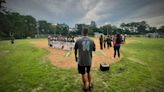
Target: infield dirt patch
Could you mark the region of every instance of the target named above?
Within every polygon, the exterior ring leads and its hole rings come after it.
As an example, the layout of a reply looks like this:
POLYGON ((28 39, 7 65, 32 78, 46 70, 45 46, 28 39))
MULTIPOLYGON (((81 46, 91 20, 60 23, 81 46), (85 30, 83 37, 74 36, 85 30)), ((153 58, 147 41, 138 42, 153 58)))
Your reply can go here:
MULTIPOLYGON (((48 47, 48 42, 45 38, 45 40, 38 41, 38 40, 31 43, 33 44, 40 48, 43 48, 49 51, 51 53, 48 56, 48 58, 52 63, 54 65, 61 68, 67 68, 67 69, 71 68, 75 68, 77 67, 77 63, 75 62, 74 51, 65 51, 61 49, 59 49, 48 47)), ((96 67, 99 68, 99 65, 103 63, 111 64, 116 62, 119 60, 115 60, 113 57, 114 51, 113 52, 113 47, 102 49, 104 50, 100 50, 99 39, 97 38, 93 38, 94 41, 96 45, 96 50, 94 53, 93 51, 92 67, 96 67)))

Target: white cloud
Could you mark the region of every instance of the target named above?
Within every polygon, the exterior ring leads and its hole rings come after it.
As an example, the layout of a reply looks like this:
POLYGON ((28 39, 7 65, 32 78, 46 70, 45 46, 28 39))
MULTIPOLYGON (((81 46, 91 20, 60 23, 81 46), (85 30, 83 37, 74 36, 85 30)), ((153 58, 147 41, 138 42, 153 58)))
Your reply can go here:
POLYGON ((123 18, 119 19, 121 20, 115 21, 114 20, 113 24, 118 26, 122 23, 124 22, 125 23, 132 22, 136 21, 135 22, 143 21, 143 20, 147 22, 150 26, 154 26, 158 27, 164 25, 164 19, 163 21, 164 17, 164 12, 162 12, 164 9, 163 3, 164 1, 160 2, 154 2, 144 6, 145 7, 142 7, 137 10, 133 13, 131 14, 127 14, 127 16, 123 18))
POLYGON ((99 26, 104 24, 105 23, 110 23, 113 25, 119 26, 120 23, 125 22, 140 21, 145 20, 153 26, 159 26, 164 24, 163 18, 164 14, 163 9, 164 11, 164 0, 145 0, 141 2, 142 1, 134 0, 45 0, 7 0, 7 7, 22 14, 28 14, 33 16, 37 19, 42 20, 46 20, 53 23, 62 23, 64 22, 72 26, 77 23, 90 23, 90 21, 95 20, 98 25, 99 26))
POLYGON ((153 17, 149 19, 146 19, 146 20, 148 23, 149 24, 152 26, 160 27, 160 26, 164 25, 164 19, 163 21, 164 17, 164 16, 156 16, 158 17, 153 17))
POLYGON ((99 6, 103 3, 100 2, 99 3, 95 5, 95 7, 89 10, 81 20, 80 18, 80 22, 88 23, 89 22, 93 20, 97 21, 98 20, 104 16, 102 16, 98 15, 97 12, 98 11, 100 10, 99 6))
POLYGON ((103 2, 105 1, 101 0, 97 2, 92 5, 93 1, 93 0, 90 2, 88 1, 90 0, 84 0, 83 6, 85 7, 83 8, 88 10, 85 15, 86 16, 84 16, 80 19, 79 19, 78 23, 85 23, 89 24, 92 20, 97 21, 97 22, 111 16, 112 15, 108 13, 112 10, 112 9, 114 5, 114 3, 111 3, 107 5, 106 3, 108 2, 103 2))

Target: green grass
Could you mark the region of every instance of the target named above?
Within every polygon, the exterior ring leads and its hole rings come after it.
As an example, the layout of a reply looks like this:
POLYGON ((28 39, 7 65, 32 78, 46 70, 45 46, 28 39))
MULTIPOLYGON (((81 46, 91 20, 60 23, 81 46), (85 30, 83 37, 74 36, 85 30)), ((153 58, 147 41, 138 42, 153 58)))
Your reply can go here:
MULTIPOLYGON (((0 41, 0 92, 82 92, 81 88, 82 84, 81 80, 81 76, 78 74, 76 69, 61 69, 54 66, 49 62, 46 58, 49 52, 43 49, 37 48, 29 42, 37 40, 43 40, 41 39, 29 39, 27 40, 16 40, 15 44, 11 45, 9 41, 0 41)), ((126 44, 121 47, 121 51, 124 56, 120 62, 112 65, 111 64, 110 71, 106 72, 102 72, 97 69, 92 69, 92 75, 94 83, 94 92, 164 92, 164 58, 163 60, 164 54, 164 39, 159 39, 137 38, 129 38, 129 40, 137 40, 137 43, 132 43, 126 44)))

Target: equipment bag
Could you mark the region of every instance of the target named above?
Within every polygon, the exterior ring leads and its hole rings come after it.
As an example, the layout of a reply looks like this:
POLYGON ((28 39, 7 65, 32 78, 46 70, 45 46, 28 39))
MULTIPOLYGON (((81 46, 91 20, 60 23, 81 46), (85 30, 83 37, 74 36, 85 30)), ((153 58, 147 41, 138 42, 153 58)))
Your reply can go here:
POLYGON ((110 68, 109 64, 100 64, 100 70, 103 71, 108 71, 110 68))

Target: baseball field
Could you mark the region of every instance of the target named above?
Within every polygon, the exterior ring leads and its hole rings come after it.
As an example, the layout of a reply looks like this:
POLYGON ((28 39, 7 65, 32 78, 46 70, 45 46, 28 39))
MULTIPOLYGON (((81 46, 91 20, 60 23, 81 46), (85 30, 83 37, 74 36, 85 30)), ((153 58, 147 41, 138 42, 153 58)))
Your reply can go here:
MULTIPOLYGON (((82 85, 81 76, 77 72, 77 68, 76 63, 74 59, 74 51, 65 51, 58 49, 48 47, 47 39, 24 39, 22 40, 16 40, 14 45, 9 42, 11 41, 0 41, 0 92, 82 92, 82 85)), ((106 49, 102 50, 99 49, 99 43, 98 38, 93 38, 96 44, 96 52, 93 53, 93 63, 91 73, 93 78, 94 88, 94 92, 164 92, 164 39, 156 38, 137 38, 131 37, 133 38, 128 38, 126 44, 121 45, 121 60, 113 59, 113 48, 106 49), (110 70, 105 72, 99 71, 99 63, 106 63, 110 64, 110 70)))

